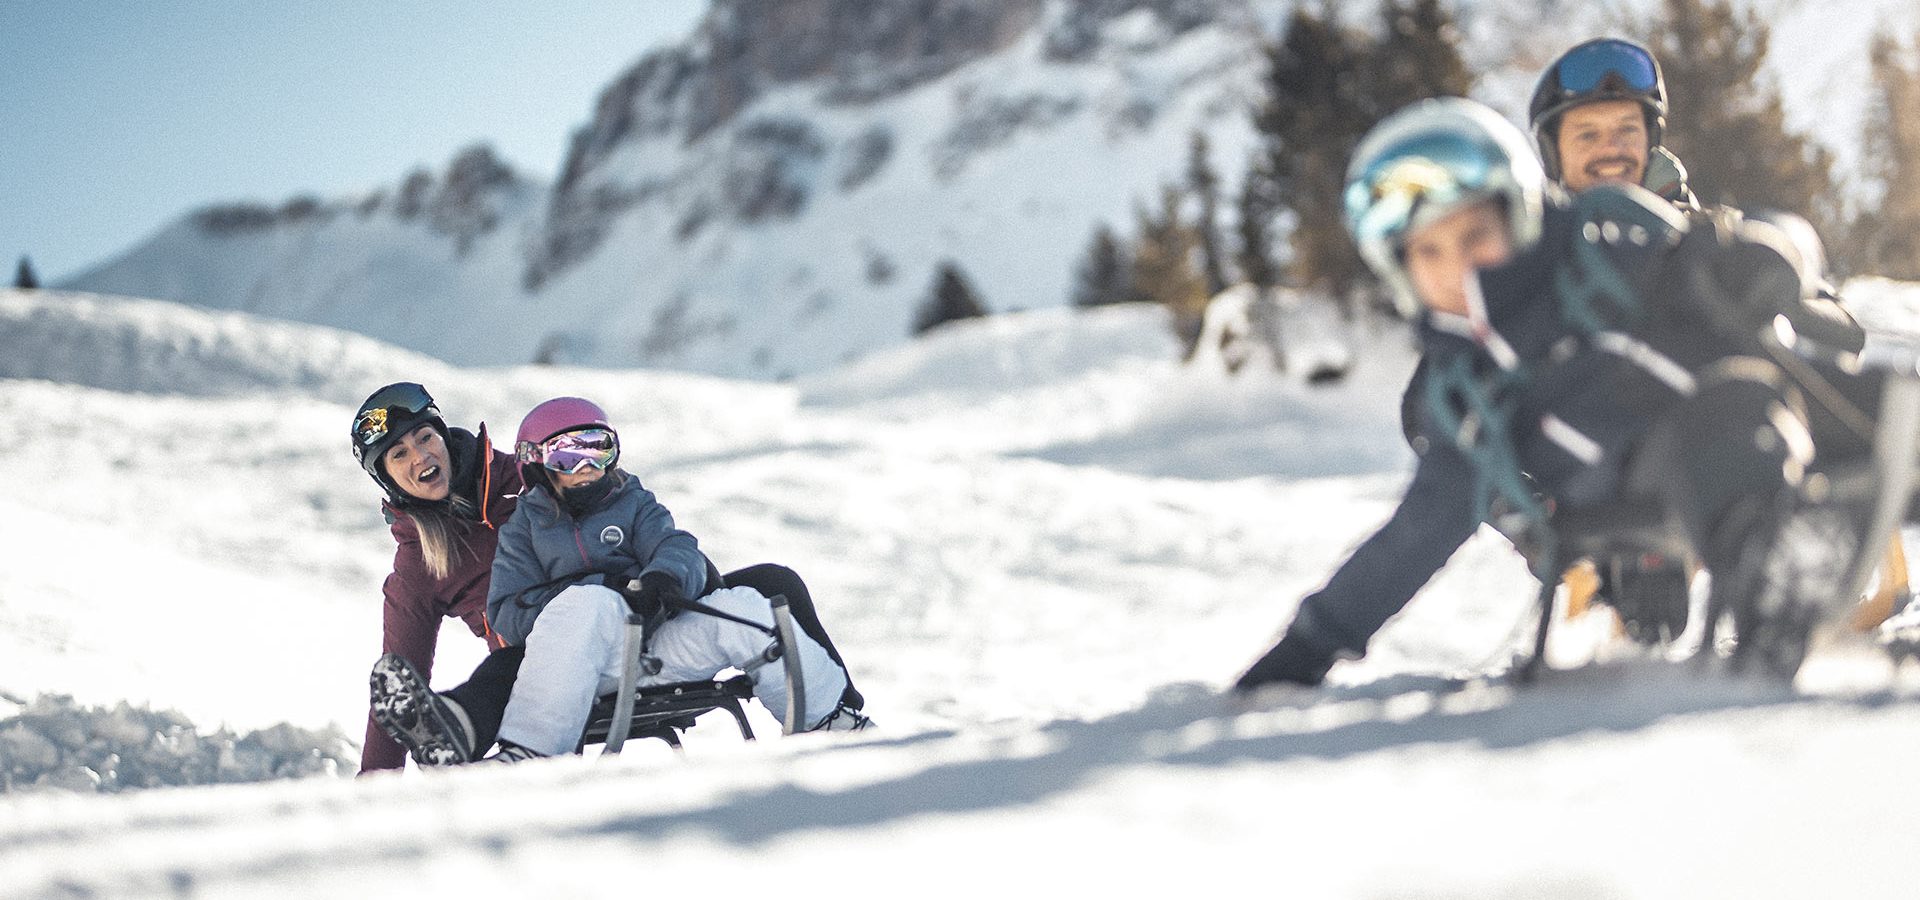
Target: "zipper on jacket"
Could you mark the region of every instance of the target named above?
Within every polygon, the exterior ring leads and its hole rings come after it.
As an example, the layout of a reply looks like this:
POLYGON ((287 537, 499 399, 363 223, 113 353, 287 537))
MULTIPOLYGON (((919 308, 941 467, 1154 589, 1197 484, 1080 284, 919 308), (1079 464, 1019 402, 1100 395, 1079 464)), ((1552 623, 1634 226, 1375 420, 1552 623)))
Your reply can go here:
POLYGON ((482 479, 480 508, 482 524, 487 528, 497 530, 496 526, 490 521, 489 517, 491 498, 491 472, 492 466, 490 442, 483 442, 482 450, 485 455, 486 463, 482 479))

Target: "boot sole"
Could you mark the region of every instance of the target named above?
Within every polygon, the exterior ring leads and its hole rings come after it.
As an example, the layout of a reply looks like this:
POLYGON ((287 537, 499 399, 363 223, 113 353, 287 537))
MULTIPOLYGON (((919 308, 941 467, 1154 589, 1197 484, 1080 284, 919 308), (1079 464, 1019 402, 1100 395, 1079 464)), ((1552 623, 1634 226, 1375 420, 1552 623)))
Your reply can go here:
POLYGON ((1791 682, 1806 659, 1813 632, 1823 621, 1839 617, 1848 603, 1839 586, 1845 583, 1852 552, 1819 552, 1813 545, 1823 541, 1844 542, 1857 546, 1857 539, 1840 513, 1830 508, 1795 517, 1783 527, 1774 544, 1756 564, 1774 597, 1746 613, 1733 659, 1735 670, 1756 662, 1768 675, 1791 682))
POLYGON ((389 654, 376 663, 370 676, 371 714, 376 723, 407 750, 411 758, 420 766, 449 766, 469 761, 461 728, 415 668, 403 658, 389 654))

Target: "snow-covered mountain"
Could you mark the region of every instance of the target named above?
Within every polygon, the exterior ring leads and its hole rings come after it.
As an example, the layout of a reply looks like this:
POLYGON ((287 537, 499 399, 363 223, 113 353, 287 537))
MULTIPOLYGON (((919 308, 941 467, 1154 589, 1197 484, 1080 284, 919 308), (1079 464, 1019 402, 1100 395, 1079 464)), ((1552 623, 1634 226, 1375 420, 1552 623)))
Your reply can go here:
POLYGON ((385 195, 276 209, 238 207, 202 211, 68 286, 96 291, 173 299, 352 329, 459 363, 519 363, 541 358, 773 377, 809 372, 902 340, 941 260, 959 263, 994 311, 1062 305, 1075 258, 1100 220, 1124 225, 1156 179, 1177 177, 1193 130, 1210 131, 1222 162, 1246 155, 1246 106, 1257 69, 1252 15, 1245 2, 839 2, 757 3, 719 2, 687 45, 652 53, 605 88, 552 185, 535 186, 471 150, 446 175, 416 176, 385 195))
MULTIPOLYGON (((1205 131, 1228 189, 1239 180, 1253 140, 1247 114, 1261 74, 1260 38, 1282 22, 1292 0, 790 0, 719 0, 686 43, 649 54, 605 87, 550 182, 516 173, 481 147, 462 151, 442 173, 417 172, 370 196, 207 207, 64 286, 76 289, 166 299, 344 328, 460 364, 520 364, 538 359, 774 378, 813 372, 903 341, 942 260, 957 262, 995 312, 1065 305, 1074 271, 1098 223, 1130 231, 1136 208, 1182 174, 1192 133, 1205 131)), ((1883 22, 1906 34, 1920 23, 1904 0, 1751 0, 1775 28, 1773 63, 1795 119, 1838 150, 1844 171, 1855 159, 1870 30, 1883 22)), ((1543 0, 1466 0, 1458 8, 1468 61, 1485 74, 1476 93, 1516 116, 1540 66, 1575 39, 1610 28, 1607 5, 1543 0)), ((1371 4, 1348 4, 1344 16, 1371 25, 1371 4)))
MULTIPOLYGON (((716 886, 804 897, 1249 893, 1321 897, 1910 897, 1908 850, 1920 786, 1897 763, 1920 738, 1920 684, 1853 646, 1823 647, 1793 689, 1702 675, 1616 643, 1603 613, 1557 631, 1554 673, 1530 689, 1475 677, 1525 642, 1533 586, 1516 554, 1491 532, 1474 540, 1329 688, 1232 705, 1217 693, 1397 500, 1409 469, 1393 402, 1412 362, 1404 342, 1380 338, 1341 385, 1315 388, 1257 369, 1236 378, 1178 364, 1161 309, 1043 310, 967 323, 785 385, 660 371, 450 367, 352 334, 158 302, 77 294, 0 292, 0 490, 0 722, 40 692, 180 710, 203 728, 288 723, 358 735, 392 541, 343 437, 355 403, 389 376, 425 380, 454 423, 508 426, 536 401, 564 391, 600 399, 623 430, 631 464, 724 566, 776 559, 804 573, 882 728, 858 735, 779 739, 772 716, 749 707, 762 740, 749 744, 715 723, 693 728, 684 759, 647 742, 618 759, 561 759, 514 767, 90 796, 57 791, 0 794, 0 866, 7 898, 561 896, 716 886)), ((1875 303, 1883 326, 1911 325, 1920 300, 1911 284, 1847 291, 1875 303)), ((435 682, 450 686, 480 655, 480 643, 457 627, 444 633, 435 682)))

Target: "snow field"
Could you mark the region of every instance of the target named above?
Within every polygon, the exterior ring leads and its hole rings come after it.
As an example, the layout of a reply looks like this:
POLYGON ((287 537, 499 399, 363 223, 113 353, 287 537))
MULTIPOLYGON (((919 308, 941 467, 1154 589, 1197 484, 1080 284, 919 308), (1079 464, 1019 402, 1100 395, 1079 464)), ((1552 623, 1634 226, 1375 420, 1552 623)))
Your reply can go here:
MULTIPOLYGON (((754 744, 711 722, 691 730, 685 758, 644 743, 624 758, 97 796, 18 794, 0 798, 0 865, 11 896, 381 897, 464 892, 597 895, 611 878, 675 885, 796 881, 799 896, 973 896, 983 891, 1143 893, 1181 888, 1335 897, 1905 896, 1899 861, 1920 788, 1896 772, 1920 733, 1913 677, 1845 644, 1811 662, 1799 690, 1705 676, 1611 644, 1584 620, 1555 651, 1561 671, 1524 690, 1480 676, 1524 639, 1533 587, 1513 551, 1485 532, 1326 689, 1228 701, 1220 690, 1395 503, 1408 471, 1395 406, 1412 358, 1402 343, 1376 340, 1346 384, 1313 390, 1269 374, 1232 379, 1170 363, 1158 313, 1125 307, 1083 316, 1045 311, 952 328, 894 353, 785 386, 639 371, 431 369, 425 380, 455 425, 486 418, 503 436, 534 401, 565 392, 602 399, 625 436, 629 462, 724 567, 781 561, 805 575, 882 728, 859 735, 780 740, 772 717, 756 710, 754 744)), ((0 690, 179 707, 202 725, 334 724, 357 739, 378 631, 379 586, 393 551, 372 487, 345 451, 342 433, 360 396, 393 375, 371 363, 333 388, 278 385, 192 397, 150 386, 0 379, 0 536, 0 690)), ((447 630, 435 684, 451 686, 478 657, 479 641, 447 630)), ((290 356, 325 344, 320 332, 230 353, 290 356)), ((165 328, 197 328, 203 314, 175 307, 165 328)), ((128 346, 159 347, 150 326, 128 346)), ((32 314, 59 320, 57 299, 32 314)))

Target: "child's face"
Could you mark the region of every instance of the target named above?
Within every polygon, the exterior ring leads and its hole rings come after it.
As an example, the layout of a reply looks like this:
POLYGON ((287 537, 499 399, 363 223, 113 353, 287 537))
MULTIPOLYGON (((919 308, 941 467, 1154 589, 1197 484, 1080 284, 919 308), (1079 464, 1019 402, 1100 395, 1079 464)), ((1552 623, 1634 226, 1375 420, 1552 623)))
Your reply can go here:
POLYGON ((574 473, 555 472, 550 470, 548 474, 556 488, 563 491, 572 488, 592 483, 605 476, 604 470, 591 467, 584 467, 580 472, 574 473))
POLYGON ((1429 309, 1464 316, 1468 314, 1466 291, 1467 280, 1476 270, 1503 264, 1512 257, 1512 247, 1504 216, 1494 202, 1481 202, 1457 209, 1409 234, 1405 241, 1405 262, 1408 276, 1421 300, 1429 309))

